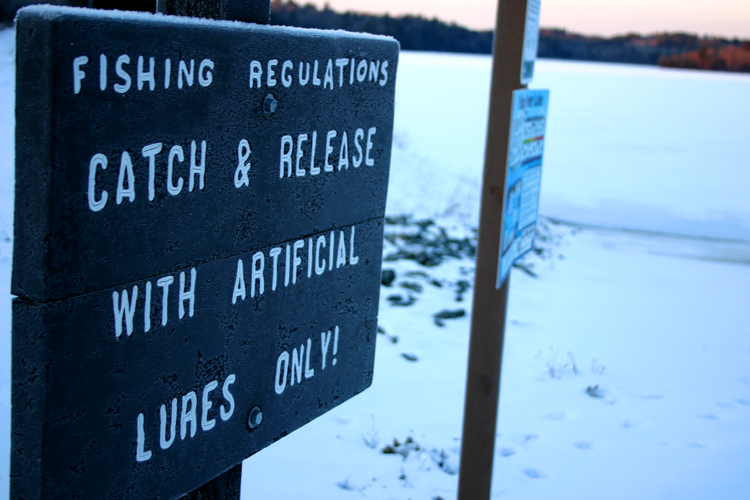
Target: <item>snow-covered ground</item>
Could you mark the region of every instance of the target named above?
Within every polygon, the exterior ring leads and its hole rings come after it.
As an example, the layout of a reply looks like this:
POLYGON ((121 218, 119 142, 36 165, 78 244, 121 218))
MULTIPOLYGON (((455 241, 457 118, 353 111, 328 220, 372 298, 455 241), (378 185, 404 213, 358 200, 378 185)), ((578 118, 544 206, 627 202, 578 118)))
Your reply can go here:
MULTIPOLYGON (((575 224, 544 222, 539 243, 543 251, 525 260, 526 269, 513 269, 497 437, 493 495, 498 498, 747 499, 750 495, 750 292, 750 140, 750 77, 629 66, 540 61, 533 87, 551 89, 541 204, 543 214, 575 224)), ((395 271, 395 281, 382 289, 374 385, 367 391, 248 459, 243 465, 243 499, 455 499, 474 265, 469 252, 475 234, 489 86, 490 57, 403 53, 398 74, 395 138, 388 214, 412 214, 412 218, 390 218, 385 256, 395 255, 416 234, 437 241, 440 227, 465 251, 430 268, 405 258, 384 261, 384 268, 395 271), (441 319, 433 315, 446 310, 459 318, 441 319)), ((9 290, 13 200, 13 31, 0 31, 0 285, 9 290)), ((6 495, 8 484, 10 373, 10 294, 0 294, 0 499, 6 495)))
MULTIPOLYGON (((513 271, 501 394, 493 490, 496 498, 719 499, 746 499, 750 493, 750 314, 750 248, 732 244, 714 253, 706 242, 602 230, 584 230, 552 225, 547 257, 529 259, 537 279, 519 270, 513 271), (712 261, 722 255, 732 255, 745 264, 712 261)), ((468 342, 468 315, 436 327, 432 315, 442 310, 470 309, 470 293, 463 302, 456 302, 457 282, 470 276, 470 258, 426 269, 411 261, 386 262, 384 268, 397 270, 396 284, 382 290, 380 323, 387 334, 379 335, 373 388, 244 462, 245 498, 299 498, 450 499, 455 497, 460 431, 468 342), (402 443, 410 436, 421 447, 405 456, 381 453, 396 438, 402 443), (388 297, 397 294, 419 298, 411 307, 392 305, 388 297), (425 289, 419 294, 402 287, 416 282, 425 289), (440 468, 445 453, 449 467, 440 468), (436 278, 444 287, 429 284, 436 278)))

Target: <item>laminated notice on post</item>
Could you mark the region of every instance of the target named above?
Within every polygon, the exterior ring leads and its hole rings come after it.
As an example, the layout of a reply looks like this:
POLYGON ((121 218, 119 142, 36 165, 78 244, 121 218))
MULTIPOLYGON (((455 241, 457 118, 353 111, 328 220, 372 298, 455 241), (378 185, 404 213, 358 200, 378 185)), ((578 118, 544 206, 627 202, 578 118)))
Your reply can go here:
POLYGON ((549 90, 528 90, 522 89, 513 91, 513 100, 507 163, 505 190, 505 201, 498 270, 497 285, 498 289, 506 278, 514 262, 533 248, 536 231, 546 120, 549 94, 549 90))
POLYGON ((537 56, 538 48, 539 32, 540 0, 528 0, 525 24, 523 54, 521 72, 521 83, 525 85, 531 82, 533 78, 535 61, 537 56))

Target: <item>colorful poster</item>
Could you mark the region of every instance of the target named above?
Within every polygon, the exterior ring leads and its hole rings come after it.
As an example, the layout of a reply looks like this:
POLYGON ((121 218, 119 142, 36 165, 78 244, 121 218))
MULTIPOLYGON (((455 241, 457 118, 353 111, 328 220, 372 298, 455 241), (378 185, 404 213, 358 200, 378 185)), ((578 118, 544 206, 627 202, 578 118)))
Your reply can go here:
POLYGON ((514 262, 533 248, 536 231, 543 152, 549 94, 549 90, 531 90, 521 89, 513 92, 513 100, 506 175, 505 202, 498 269, 497 288, 501 286, 514 262))

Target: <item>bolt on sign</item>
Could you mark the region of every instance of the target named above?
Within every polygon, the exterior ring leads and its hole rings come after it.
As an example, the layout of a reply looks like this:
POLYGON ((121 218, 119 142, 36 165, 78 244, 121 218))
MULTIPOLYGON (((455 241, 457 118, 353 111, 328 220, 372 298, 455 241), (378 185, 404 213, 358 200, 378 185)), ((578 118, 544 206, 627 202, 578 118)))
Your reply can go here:
POLYGON ((11 499, 178 498, 370 386, 374 362, 384 214, 390 161, 398 42, 384 37, 153 15, 38 6, 22 9, 17 16, 16 188, 14 265, 11 499))

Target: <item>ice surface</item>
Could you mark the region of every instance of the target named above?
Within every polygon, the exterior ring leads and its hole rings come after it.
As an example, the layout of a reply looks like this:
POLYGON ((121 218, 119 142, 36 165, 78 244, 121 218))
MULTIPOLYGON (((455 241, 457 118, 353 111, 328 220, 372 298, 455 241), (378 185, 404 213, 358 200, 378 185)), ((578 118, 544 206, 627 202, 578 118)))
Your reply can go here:
POLYGON ((750 240, 750 207, 747 188, 750 183, 750 143, 745 132, 750 124, 750 75, 728 74, 622 65, 541 61, 539 76, 533 85, 552 88, 541 203, 542 213, 580 222, 706 236, 750 240))
MULTIPOLYGON (((542 257, 530 256, 525 264, 538 277, 513 269, 495 461, 494 498, 746 499, 750 490, 750 310, 750 247, 746 244, 549 224, 542 257)), ((538 65, 534 87, 552 89, 542 192, 542 212, 583 223, 746 239, 750 217, 748 197, 750 77, 742 76, 542 60, 538 65)), ((432 315, 444 309, 470 311, 472 290, 456 293, 472 281, 474 261, 464 257, 426 268, 410 260, 386 261, 383 267, 397 271, 394 284, 382 288, 375 376, 372 388, 244 462, 243 499, 455 499, 470 315, 436 323, 432 315), (401 307, 387 297, 398 294, 416 301, 401 307), (388 444, 396 453, 381 453, 388 444)), ((437 222, 456 238, 473 237, 483 153, 490 63, 489 57, 403 53, 398 76, 393 166, 388 214, 412 213, 419 217, 442 215, 437 222)), ((9 291, 13 201, 13 30, 0 30, 0 282, 9 291)), ((10 294, 0 294, 0 497, 7 497, 10 406, 10 294)))
MULTIPOLYGON (((750 240, 750 205, 746 191, 750 181, 750 144, 746 132, 750 126, 750 75, 714 73, 625 65, 539 60, 532 88, 550 88, 550 94, 540 206, 542 214, 581 223, 702 236, 750 240)), ((477 194, 483 163, 491 57, 402 52, 398 78, 392 176, 388 205, 389 213, 406 212, 426 216, 452 212, 474 222, 478 217, 477 194)))

